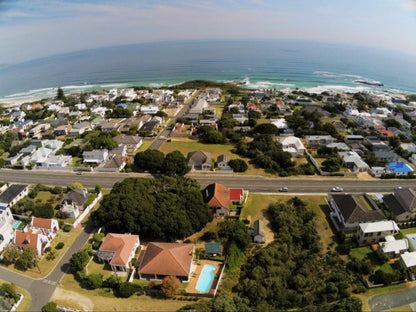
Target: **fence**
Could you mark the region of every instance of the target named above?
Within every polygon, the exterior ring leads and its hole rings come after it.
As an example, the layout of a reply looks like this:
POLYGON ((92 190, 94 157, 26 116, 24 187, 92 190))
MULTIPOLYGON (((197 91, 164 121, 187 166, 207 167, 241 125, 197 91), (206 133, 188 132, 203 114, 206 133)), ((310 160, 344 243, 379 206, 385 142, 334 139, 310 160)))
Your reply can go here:
POLYGON ((74 228, 83 220, 90 211, 102 197, 102 193, 100 192, 94 201, 87 207, 84 210, 77 218, 74 222, 75 223, 65 223, 65 225, 68 225, 74 228))
POLYGON ((19 299, 12 307, 10 311, 11 312, 17 311, 16 310, 17 308, 23 299, 24 298, 23 294, 19 294, 20 298, 19 299))

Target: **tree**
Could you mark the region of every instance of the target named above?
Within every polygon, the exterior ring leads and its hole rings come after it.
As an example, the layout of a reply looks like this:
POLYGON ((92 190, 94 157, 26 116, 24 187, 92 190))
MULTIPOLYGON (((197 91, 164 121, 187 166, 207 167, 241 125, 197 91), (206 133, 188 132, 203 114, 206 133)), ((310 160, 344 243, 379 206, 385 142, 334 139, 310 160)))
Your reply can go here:
POLYGON ((10 297, 15 299, 16 301, 19 297, 19 296, 17 292, 16 286, 12 283, 3 283, 0 288, 1 292, 8 295, 10 297))
POLYGON ((100 274, 91 274, 86 277, 87 282, 88 286, 93 289, 96 289, 102 287, 103 281, 103 276, 100 274))
POLYGON ((163 153, 157 150, 148 149, 147 151, 137 153, 135 156, 134 161, 135 166, 140 170, 138 171, 148 171, 152 173, 155 173, 163 170, 164 160, 165 158, 163 153))
POLYGON ((168 298, 172 298, 179 294, 180 282, 175 276, 166 276, 162 281, 162 285, 161 287, 162 291, 165 295, 168 298))
POLYGON ((169 173, 175 173, 173 174, 183 175, 189 172, 190 168, 186 159, 183 154, 179 151, 176 150, 167 154, 164 160, 163 167, 164 172, 169 173))
POLYGON ((274 124, 270 124, 264 123, 265 124, 260 124, 254 127, 253 131, 254 133, 265 134, 273 135, 278 133, 278 129, 274 124))
POLYGON ((78 182, 75 182, 71 184, 71 187, 72 189, 77 188, 83 188, 83 185, 82 184, 78 182))
POLYGON ((136 289, 135 288, 132 284, 128 282, 123 282, 125 283, 121 283, 119 287, 119 296, 123 298, 128 298, 135 293, 136 289))
POLYGON ((49 302, 44 306, 42 307, 41 311, 44 312, 59 312, 61 311, 57 308, 57 304, 54 302, 49 302))
POLYGON ((65 99, 65 95, 63 90, 60 86, 57 90, 57 94, 56 99, 60 100, 64 100, 65 99))
POLYGON ((102 188, 100 184, 96 184, 95 187, 94 192, 95 190, 96 195, 97 194, 101 193, 102 188))
POLYGON ((4 248, 2 254, 3 262, 8 265, 16 262, 19 257, 20 257, 21 253, 18 247, 11 244, 10 244, 5 247, 4 248))
POLYGON ((329 172, 335 172, 339 171, 342 166, 344 165, 344 162, 342 158, 338 157, 329 157, 324 161, 322 162, 323 170, 329 172))
POLYGON ((87 264, 89 259, 89 256, 87 252, 85 251, 82 251, 75 253, 71 256, 70 261, 70 265, 72 270, 76 272, 79 271, 83 270, 87 264))
POLYGON ((36 205, 34 212, 34 216, 36 217, 43 218, 47 218, 49 219, 53 217, 54 215, 54 210, 51 204, 48 203, 42 204, 43 203, 36 205))
POLYGON ((234 172, 245 172, 248 168, 247 162, 242 159, 231 159, 228 164, 232 168, 234 172))
POLYGON ((31 247, 28 247, 23 250, 23 252, 17 260, 16 263, 16 267, 21 270, 25 271, 30 268, 33 268, 37 266, 38 258, 37 250, 31 247))

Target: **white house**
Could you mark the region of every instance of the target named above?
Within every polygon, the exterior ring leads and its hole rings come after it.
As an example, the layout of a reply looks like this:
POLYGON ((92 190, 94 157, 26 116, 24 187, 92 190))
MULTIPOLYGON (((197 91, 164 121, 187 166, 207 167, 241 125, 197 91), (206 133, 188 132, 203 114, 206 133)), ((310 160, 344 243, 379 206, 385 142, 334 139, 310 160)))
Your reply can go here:
POLYGON ((379 243, 379 247, 378 251, 391 257, 394 257, 399 255, 403 253, 409 249, 409 243, 407 239, 400 239, 396 240, 393 235, 389 235, 385 237, 385 241, 379 243))
POLYGON ((3 249, 6 246, 12 241, 13 241, 14 233, 13 226, 15 222, 15 221, 12 216, 12 214, 9 208, 10 207, 0 207, 0 254, 3 249))
POLYGON ((36 163, 45 161, 47 157, 51 154, 53 154, 53 150, 43 147, 41 147, 35 151, 31 157, 30 160, 31 163, 36 163))
POLYGON ((394 235, 398 233, 400 229, 399 228, 395 221, 391 220, 385 221, 372 222, 364 223, 360 223, 356 234, 359 244, 362 245, 373 243, 378 243, 381 239, 385 239, 388 236, 394 235))
POLYGON ((37 162, 36 163, 37 168, 39 169, 43 169, 48 168, 48 169, 53 168, 63 168, 71 165, 72 161, 72 156, 68 155, 56 155, 50 154, 44 159, 37 162))
POLYGON ((276 126, 279 130, 283 130, 288 129, 288 126, 286 120, 284 118, 280 118, 278 119, 272 119, 271 118, 270 123, 276 126))
POLYGON ((3 192, 0 196, 0 209, 4 209, 12 207, 18 201, 27 195, 29 189, 28 185, 12 184, 14 185, 9 186, 7 190, 3 192))
POLYGON ((208 107, 208 102, 204 99, 198 99, 198 101, 194 102, 194 103, 190 109, 189 108, 189 113, 192 114, 201 114, 206 107, 208 107))
POLYGON ((303 144, 299 138, 294 136, 289 136, 287 137, 282 137, 280 138, 280 142, 282 145, 283 151, 288 152, 292 154, 292 156, 296 156, 305 152, 305 148, 303 144))
POLYGON ((402 254, 400 258, 400 262, 399 262, 402 267, 408 269, 412 267, 416 266, 416 251, 412 251, 414 252, 406 252, 402 254))
POLYGON ((30 247, 34 248, 37 252, 38 256, 40 256, 44 254, 46 248, 50 246, 51 240, 44 234, 43 234, 41 230, 37 230, 29 228, 30 227, 26 227, 22 230, 16 230, 14 237, 14 244, 21 249, 26 249, 24 248, 30 247))
POLYGON ((33 217, 30 224, 32 229, 42 231, 42 233, 52 239, 56 236, 57 232, 59 229, 59 225, 57 220, 55 219, 49 219, 43 218, 33 217))
POLYGON ((107 160, 109 155, 108 150, 106 149, 94 149, 96 150, 88 151, 84 151, 82 155, 83 157, 83 162, 86 163, 94 163, 99 164, 107 160))

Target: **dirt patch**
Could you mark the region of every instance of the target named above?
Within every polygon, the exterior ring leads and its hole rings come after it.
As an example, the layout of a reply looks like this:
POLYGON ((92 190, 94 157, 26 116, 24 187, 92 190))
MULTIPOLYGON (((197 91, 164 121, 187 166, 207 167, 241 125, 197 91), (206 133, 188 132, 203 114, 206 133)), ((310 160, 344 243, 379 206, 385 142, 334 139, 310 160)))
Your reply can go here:
POLYGON ((69 302, 74 303, 78 306, 82 307, 84 311, 93 311, 94 305, 92 301, 87 297, 80 294, 76 292, 71 291, 62 289, 63 288, 56 288, 56 289, 52 297, 52 301, 56 301, 59 306, 59 302, 69 302))
POLYGON ((357 178, 360 180, 377 180, 377 179, 373 177, 367 172, 361 172, 357 174, 357 178))

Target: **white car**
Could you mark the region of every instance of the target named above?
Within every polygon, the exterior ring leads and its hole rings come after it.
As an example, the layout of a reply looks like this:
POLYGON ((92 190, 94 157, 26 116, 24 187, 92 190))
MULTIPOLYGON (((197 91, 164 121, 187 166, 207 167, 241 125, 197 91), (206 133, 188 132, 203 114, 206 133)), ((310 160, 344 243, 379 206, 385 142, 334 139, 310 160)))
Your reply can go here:
POLYGON ((342 192, 343 190, 343 188, 338 186, 337 186, 333 188, 332 187, 332 192, 342 192))
POLYGON ((284 187, 279 188, 279 192, 288 192, 288 188, 284 186, 284 187))

